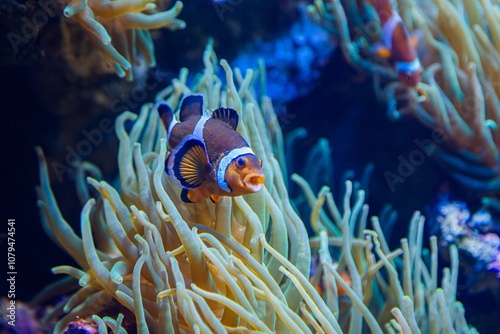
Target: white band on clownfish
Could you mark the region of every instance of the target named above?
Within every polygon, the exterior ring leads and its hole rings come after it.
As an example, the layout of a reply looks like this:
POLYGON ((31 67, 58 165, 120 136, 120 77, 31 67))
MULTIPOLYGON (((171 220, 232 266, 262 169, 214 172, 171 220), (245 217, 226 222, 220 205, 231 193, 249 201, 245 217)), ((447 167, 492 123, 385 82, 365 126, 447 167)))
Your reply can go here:
POLYGON ((220 160, 217 171, 217 182, 219 187, 226 192, 231 193, 231 190, 225 180, 225 174, 228 167, 232 161, 242 155, 249 154, 254 154, 251 148, 247 147, 237 148, 232 150, 220 160))
POLYGON ((398 13, 394 10, 391 14, 391 16, 387 22, 383 25, 382 30, 382 37, 385 45, 390 49, 392 49, 392 40, 394 31, 397 25, 400 23, 402 24, 402 20, 398 13))
POLYGON ((179 123, 175 118, 175 116, 174 116, 167 130, 167 143, 168 143, 170 135, 172 131, 174 126, 179 123))
POLYGON ((408 62, 396 62, 395 64, 395 68, 397 72, 408 72, 412 73, 420 71, 421 65, 417 56, 414 61, 408 62))
POLYGON ((202 116, 198 121, 193 131, 193 134, 199 138, 203 140, 203 131, 205 124, 209 118, 210 117, 202 116))

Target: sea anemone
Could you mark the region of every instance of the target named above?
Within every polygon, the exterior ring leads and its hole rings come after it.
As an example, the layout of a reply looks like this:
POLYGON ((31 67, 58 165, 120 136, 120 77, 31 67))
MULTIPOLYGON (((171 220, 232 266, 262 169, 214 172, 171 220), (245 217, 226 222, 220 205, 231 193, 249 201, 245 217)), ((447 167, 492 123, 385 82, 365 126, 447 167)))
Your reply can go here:
MULTIPOLYGON (((54 331, 59 334, 77 316, 96 321, 100 333, 106 333, 105 324, 116 332, 123 332, 122 321, 133 321, 137 333, 230 332, 324 333, 361 332, 368 329, 373 333, 382 333, 382 325, 390 332, 470 332, 461 304, 455 300, 458 271, 457 248, 451 247, 451 268, 443 271, 442 287, 438 288, 437 240, 432 237, 430 263, 422 256, 423 218, 418 212, 413 218, 408 239, 401 240, 402 249, 389 250, 376 217, 372 219, 373 230, 367 230, 368 206, 364 204, 364 193, 361 189, 352 197, 352 184, 347 181, 342 210, 338 209, 328 188, 324 186, 316 197, 305 180, 296 175, 291 178, 302 188, 312 209, 310 222, 316 235, 309 239, 303 221, 294 210, 285 185, 283 145, 283 138, 270 100, 263 95, 257 101, 251 85, 255 72, 248 70, 244 77, 239 70, 232 71, 225 59, 220 62, 226 74, 226 89, 216 74, 217 60, 210 44, 204 54, 205 69, 191 88, 186 85, 187 70, 182 70, 180 77, 156 97, 176 109, 182 96, 191 93, 202 94, 209 108, 232 107, 241 115, 238 130, 262 160, 266 186, 261 192, 234 198, 224 196, 217 204, 209 201, 193 204, 182 203, 179 196, 180 189, 170 181, 164 170, 167 150, 165 129, 151 103, 145 104, 138 116, 127 111, 116 118, 116 132, 120 142, 118 156, 120 189, 94 177, 98 174, 95 166, 82 163, 77 184, 84 204, 81 214, 81 237, 77 235, 61 215, 51 189, 45 159, 41 149, 37 149, 40 165, 39 206, 44 226, 52 240, 73 257, 79 267, 61 266, 53 268, 55 274, 68 274, 79 282, 80 288, 53 311, 49 318, 61 317, 54 331), (85 179, 95 193, 91 193, 85 184, 84 174, 92 175, 85 179), (135 122, 128 132, 124 123, 129 121, 135 122), (325 200, 329 212, 322 211, 325 200)), ((57 283, 46 291, 47 296, 71 284, 68 280, 57 283)))
POLYGON ((165 27, 174 30, 185 28, 185 22, 177 18, 184 5, 178 0, 170 10, 158 12, 154 0, 119 0, 115 1, 103 0, 68 0, 63 11, 65 17, 74 19, 83 27, 89 40, 101 53, 105 62, 121 77, 125 77, 129 80, 133 80, 132 65, 138 63, 138 49, 142 54, 148 67, 152 67, 156 65, 153 42, 149 30, 165 27))

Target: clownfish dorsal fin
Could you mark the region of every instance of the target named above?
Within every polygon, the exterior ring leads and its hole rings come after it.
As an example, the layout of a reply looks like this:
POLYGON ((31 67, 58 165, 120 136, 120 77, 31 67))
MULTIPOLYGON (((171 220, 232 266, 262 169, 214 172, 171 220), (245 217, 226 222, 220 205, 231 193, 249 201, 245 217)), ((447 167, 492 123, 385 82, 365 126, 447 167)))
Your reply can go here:
POLYGON ((188 135, 181 141, 169 155, 167 166, 167 172, 171 177, 181 188, 188 189, 193 189, 198 187, 202 184, 210 170, 211 167, 204 142, 195 136, 193 135, 188 135))
POLYGON ((179 116, 180 121, 182 122, 190 117, 195 116, 202 116, 203 112, 203 95, 189 95, 184 98, 181 103, 180 111, 179 116))
POLYGON ((155 105, 155 107, 166 129, 168 130, 170 125, 174 119, 174 115, 172 110, 170 106, 166 103, 164 102, 160 102, 155 105))
POLYGON ((239 121, 239 117, 236 111, 236 110, 229 108, 218 108, 212 112, 212 117, 213 119, 217 119, 229 125, 235 130, 236 130, 239 121))

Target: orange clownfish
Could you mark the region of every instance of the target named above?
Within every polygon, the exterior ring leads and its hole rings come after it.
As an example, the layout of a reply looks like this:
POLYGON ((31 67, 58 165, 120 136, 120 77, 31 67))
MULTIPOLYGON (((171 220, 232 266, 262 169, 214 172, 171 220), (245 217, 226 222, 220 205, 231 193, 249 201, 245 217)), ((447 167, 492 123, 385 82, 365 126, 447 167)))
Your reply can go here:
POLYGON ((190 95, 185 97, 181 103, 179 116, 180 122, 175 119, 173 111, 167 103, 159 102, 155 106, 167 131, 167 141, 171 151, 167 159, 166 171, 172 180, 182 188, 181 199, 187 203, 196 203, 209 197, 216 203, 220 196, 238 196, 260 191, 264 184, 264 175, 262 171, 262 162, 254 153, 245 140, 236 130, 238 123, 238 113, 232 108, 220 108, 212 111, 210 116, 206 116, 203 112, 203 95, 190 95))
POLYGON ((392 7, 388 0, 374 0, 375 9, 380 19, 382 27, 382 35, 384 46, 375 52, 383 57, 390 57, 394 63, 398 76, 400 82, 413 87, 417 85, 421 80, 422 70, 415 48, 417 40, 416 36, 410 36, 404 25, 400 16, 392 7))

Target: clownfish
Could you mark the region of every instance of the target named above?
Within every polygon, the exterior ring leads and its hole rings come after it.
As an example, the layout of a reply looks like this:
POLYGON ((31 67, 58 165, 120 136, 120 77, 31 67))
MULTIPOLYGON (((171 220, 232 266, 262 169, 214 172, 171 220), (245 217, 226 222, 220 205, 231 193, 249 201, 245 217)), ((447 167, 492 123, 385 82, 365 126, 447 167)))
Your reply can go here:
POLYGON ((195 203, 210 197, 213 202, 217 202, 220 196, 238 196, 258 192, 263 188, 265 178, 262 169, 262 162, 254 153, 245 140, 236 130, 239 118, 237 112, 230 108, 219 108, 211 112, 211 116, 206 116, 203 111, 203 95, 189 95, 184 98, 181 103, 178 121, 174 118, 174 114, 170 106, 163 102, 158 102, 155 107, 167 131, 167 137, 170 153, 167 159, 166 170, 171 179, 181 188, 181 199, 187 203, 195 203))
POLYGON ((399 15, 392 7, 388 0, 374 0, 375 9, 382 25, 382 30, 383 46, 376 48, 375 53, 384 58, 391 58, 394 63, 395 68, 398 74, 399 81, 405 85, 414 87, 421 81, 422 69, 415 48, 417 41, 417 36, 410 36, 399 15))

